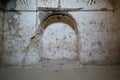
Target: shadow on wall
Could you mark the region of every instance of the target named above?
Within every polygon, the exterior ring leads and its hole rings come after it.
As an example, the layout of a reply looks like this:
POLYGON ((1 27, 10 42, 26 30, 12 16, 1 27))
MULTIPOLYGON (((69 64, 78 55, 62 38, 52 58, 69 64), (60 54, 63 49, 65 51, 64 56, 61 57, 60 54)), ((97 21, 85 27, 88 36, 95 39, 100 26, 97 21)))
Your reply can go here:
POLYGON ((5 8, 7 4, 10 0, 0 0, 0 7, 5 8))
POLYGON ((0 0, 0 9, 4 10, 8 9, 6 10, 11 9, 13 10, 16 6, 16 0, 0 0))
POLYGON ((114 9, 118 7, 120 7, 120 0, 108 0, 108 1, 111 5, 111 7, 112 5, 114 9))

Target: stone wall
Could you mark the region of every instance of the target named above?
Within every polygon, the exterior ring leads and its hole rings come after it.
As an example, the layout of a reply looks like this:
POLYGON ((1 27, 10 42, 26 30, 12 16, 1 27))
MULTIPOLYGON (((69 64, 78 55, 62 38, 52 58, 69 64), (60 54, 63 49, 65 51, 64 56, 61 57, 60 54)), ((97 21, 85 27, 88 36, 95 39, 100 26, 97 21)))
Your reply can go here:
POLYGON ((120 0, 111 0, 111 4, 112 4, 114 8, 120 8, 120 0))
POLYGON ((3 19, 4 19, 3 15, 3 11, 1 10, 0 10, 0 65, 2 62, 2 55, 3 51, 2 53, 3 49, 3 19))
POLYGON ((120 34, 119 36, 120 30, 120 22, 119 24, 120 18, 120 14, 112 11, 113 7, 108 0, 61 0, 61 7, 64 8, 83 8, 83 10, 74 12, 69 12, 70 15, 75 19, 79 33, 79 51, 75 51, 74 46, 75 39, 76 35, 74 33, 75 31, 70 28, 67 24, 59 24, 59 26, 55 25, 52 24, 53 27, 49 27, 45 29, 48 31, 44 31, 40 30, 41 26, 42 20, 46 13, 39 11, 37 13, 37 7, 57 7, 58 5, 58 0, 15 0, 14 2, 10 1, 6 8, 6 9, 12 11, 8 11, 5 13, 4 32, 4 55, 2 56, 4 65, 32 65, 37 63, 44 59, 65 60, 78 60, 80 63, 85 64, 91 64, 108 65, 112 65, 119 64, 120 62, 120 34), (77 55, 74 53, 79 53, 78 58, 74 59, 74 55, 77 55), (63 42, 66 42, 63 47, 63 42), (54 47, 49 47, 49 45, 53 46, 54 47), (60 30, 57 30, 57 26, 60 30), (70 34, 72 38, 69 38, 70 34), (58 42, 56 41, 60 41, 60 43, 58 42), (58 52, 58 48, 60 49, 58 52))

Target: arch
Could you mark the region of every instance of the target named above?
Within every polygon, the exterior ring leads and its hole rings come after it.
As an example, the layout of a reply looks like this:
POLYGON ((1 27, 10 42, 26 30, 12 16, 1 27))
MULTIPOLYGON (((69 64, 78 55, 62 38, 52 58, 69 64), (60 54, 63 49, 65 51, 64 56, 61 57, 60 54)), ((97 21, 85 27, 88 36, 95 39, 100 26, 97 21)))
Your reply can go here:
POLYGON ((65 12, 56 12, 54 13, 47 13, 45 17, 42 19, 38 32, 40 31, 41 34, 43 34, 46 28, 50 25, 54 23, 62 22, 63 23, 67 24, 72 28, 76 35, 76 50, 77 56, 76 60, 80 60, 79 57, 80 59, 79 54, 80 56, 79 51, 80 47, 79 43, 80 45, 79 35, 79 31, 78 30, 76 21, 74 19, 69 13, 65 12))
POLYGON ((41 22, 41 25, 43 32, 50 24, 58 22, 62 22, 69 25, 75 32, 77 35, 79 32, 77 26, 77 24, 73 17, 69 14, 64 12, 65 13, 61 12, 58 12, 54 13, 50 13, 46 15, 47 16, 43 18, 41 22))

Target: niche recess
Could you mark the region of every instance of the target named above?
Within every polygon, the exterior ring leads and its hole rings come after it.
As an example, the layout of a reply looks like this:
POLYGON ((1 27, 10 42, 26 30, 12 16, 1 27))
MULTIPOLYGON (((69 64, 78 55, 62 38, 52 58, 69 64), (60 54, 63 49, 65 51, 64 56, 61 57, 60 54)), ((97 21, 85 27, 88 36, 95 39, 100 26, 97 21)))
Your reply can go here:
POLYGON ((47 59, 62 60, 79 60, 79 48, 80 50, 79 45, 80 47, 79 42, 79 32, 77 26, 77 25, 74 19, 70 14, 61 12, 56 12, 54 13, 49 13, 42 19, 40 27, 41 27, 40 29, 42 33, 42 46, 43 50, 42 55, 42 59, 47 59), (55 31, 59 31, 59 33, 64 37, 60 38, 58 35, 57 37, 57 33, 58 32, 53 32, 53 29, 55 31), (50 46, 50 42, 51 40, 55 41, 55 45, 52 45, 52 42, 50 46), (46 38, 45 34, 50 35, 47 38, 47 40, 45 40, 46 38), (65 29, 65 32, 63 31, 57 30, 57 28, 63 30, 65 29), (53 35, 55 35, 53 40, 52 37, 53 35), (64 47, 64 50, 59 50, 62 49, 63 49, 64 47), (66 42, 64 45, 65 40, 66 42), (66 37, 70 36, 69 37, 69 38, 66 37), (65 37, 64 34, 66 35, 65 37), (53 33, 52 35, 52 31, 53 33), (51 34, 51 38, 50 36, 51 34), (63 43, 62 41, 63 39, 63 43), (47 31, 49 32, 46 32, 47 31), (62 34, 63 32, 63 35, 62 34))

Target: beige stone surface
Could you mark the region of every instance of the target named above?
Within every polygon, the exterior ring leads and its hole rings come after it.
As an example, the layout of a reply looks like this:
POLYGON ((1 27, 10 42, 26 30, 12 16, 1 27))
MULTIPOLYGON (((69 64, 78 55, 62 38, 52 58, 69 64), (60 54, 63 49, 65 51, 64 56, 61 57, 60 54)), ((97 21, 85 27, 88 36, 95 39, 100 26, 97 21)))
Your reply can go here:
POLYGON ((57 62, 55 61, 42 61, 41 63, 34 66, 30 66, 16 67, 6 67, 2 68, 1 66, 0 71, 0 80, 120 80, 120 66, 110 66, 112 67, 106 66, 94 66, 90 65, 92 66, 82 65, 78 63, 80 62, 76 62, 72 61, 74 62, 62 61, 57 62))

